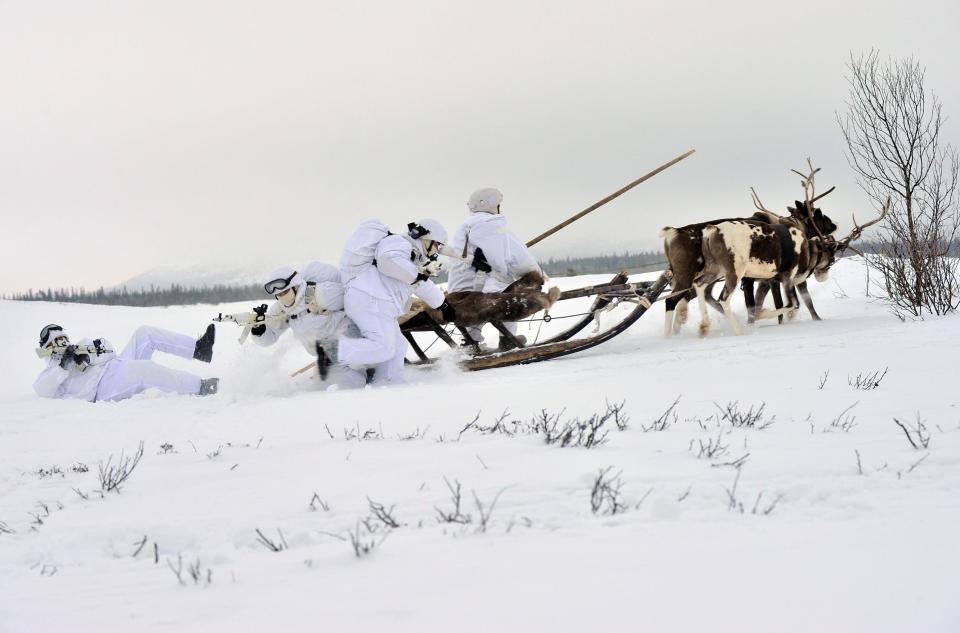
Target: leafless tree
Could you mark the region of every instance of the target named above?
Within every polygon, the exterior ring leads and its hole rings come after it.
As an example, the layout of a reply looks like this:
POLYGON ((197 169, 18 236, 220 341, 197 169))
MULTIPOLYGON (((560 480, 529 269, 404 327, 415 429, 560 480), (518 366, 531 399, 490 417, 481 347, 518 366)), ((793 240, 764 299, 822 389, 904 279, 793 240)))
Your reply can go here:
POLYGON ((960 234, 960 211, 958 207, 958 156, 953 146, 942 139, 943 123, 942 104, 925 84, 925 69, 914 58, 884 59, 874 50, 857 58, 852 55, 849 63, 847 112, 836 116, 846 140, 848 161, 857 174, 860 185, 878 206, 891 202, 875 245, 878 252, 867 260, 883 277, 882 288, 895 313, 902 318, 952 312, 960 306, 960 268, 957 258, 949 256, 960 234))

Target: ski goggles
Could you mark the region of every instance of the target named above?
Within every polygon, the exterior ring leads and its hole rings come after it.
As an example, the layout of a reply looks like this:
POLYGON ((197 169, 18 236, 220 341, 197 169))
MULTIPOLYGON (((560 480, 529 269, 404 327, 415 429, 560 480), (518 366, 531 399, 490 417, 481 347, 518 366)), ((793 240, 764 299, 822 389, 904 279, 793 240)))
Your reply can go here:
POLYGON ((289 277, 275 279, 266 283, 263 287, 268 294, 273 295, 283 290, 289 286, 293 278, 298 274, 295 270, 289 277))
POLYGON ((51 333, 59 331, 63 336, 64 327, 54 324, 48 324, 42 328, 40 335, 40 339, 39 343, 40 347, 44 347, 51 339, 51 333))
POLYGON ((408 235, 413 239, 419 239, 428 234, 429 230, 423 226, 415 222, 412 222, 407 224, 408 231, 408 235))

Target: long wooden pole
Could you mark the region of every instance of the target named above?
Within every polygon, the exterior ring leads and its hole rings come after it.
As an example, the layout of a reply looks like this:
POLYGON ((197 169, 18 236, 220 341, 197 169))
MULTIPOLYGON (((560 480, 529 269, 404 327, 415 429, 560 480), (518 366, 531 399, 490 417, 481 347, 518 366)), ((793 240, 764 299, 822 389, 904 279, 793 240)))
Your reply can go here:
POLYGON ((576 221, 645 181, 693 154, 696 150, 692 149, 687 152, 677 157, 634 181, 612 194, 606 197, 549 230, 527 242, 525 246, 530 247, 538 243, 544 239, 576 221))

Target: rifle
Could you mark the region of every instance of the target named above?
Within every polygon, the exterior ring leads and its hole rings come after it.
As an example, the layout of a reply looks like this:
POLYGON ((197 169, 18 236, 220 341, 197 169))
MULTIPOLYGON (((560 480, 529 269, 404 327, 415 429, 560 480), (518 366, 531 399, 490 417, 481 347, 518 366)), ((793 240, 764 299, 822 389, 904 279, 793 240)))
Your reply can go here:
MULTIPOLYGON (((73 345, 75 354, 80 355, 84 354, 98 356, 102 354, 113 353, 113 350, 103 347, 101 343, 100 339, 95 339, 93 345, 73 345)), ((51 345, 41 348, 35 350, 39 358, 55 357, 62 356, 70 345, 51 345)))
POLYGON ((259 325, 277 324, 286 322, 289 318, 287 314, 268 315, 264 314, 262 315, 254 312, 228 314, 220 313, 212 319, 215 322, 229 322, 234 323, 243 327, 239 340, 240 344, 244 343, 252 328, 259 325))

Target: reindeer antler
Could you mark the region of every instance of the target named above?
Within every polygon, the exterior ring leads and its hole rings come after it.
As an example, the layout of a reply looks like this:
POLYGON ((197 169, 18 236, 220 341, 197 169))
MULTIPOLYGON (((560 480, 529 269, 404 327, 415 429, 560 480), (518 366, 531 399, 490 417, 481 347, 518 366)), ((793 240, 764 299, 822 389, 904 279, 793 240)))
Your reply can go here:
POLYGON ((774 215, 778 215, 766 208, 760 200, 758 195, 754 188, 750 186, 751 195, 754 206, 759 210, 766 213, 770 213, 774 215))
POLYGON ((813 203, 834 191, 835 187, 832 187, 825 192, 819 195, 815 195, 815 176, 821 170, 812 166, 812 161, 808 156, 807 161, 810 172, 806 174, 794 169, 790 170, 801 177, 801 184, 804 190, 805 206, 807 215, 811 224, 818 235, 822 238, 827 239, 827 236, 823 235, 814 219, 813 210, 814 210, 813 203))
POLYGON ((891 204, 891 199, 889 195, 882 209, 880 214, 875 218, 862 225, 858 224, 853 213, 852 215, 854 227, 848 236, 838 242, 841 250, 848 248, 855 250, 850 246, 850 242, 859 239, 863 231, 871 226, 875 225, 883 219, 889 211, 891 204))

